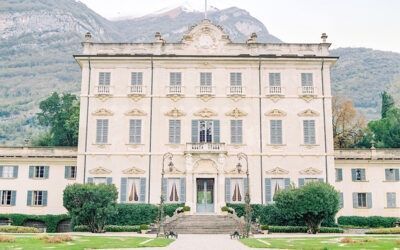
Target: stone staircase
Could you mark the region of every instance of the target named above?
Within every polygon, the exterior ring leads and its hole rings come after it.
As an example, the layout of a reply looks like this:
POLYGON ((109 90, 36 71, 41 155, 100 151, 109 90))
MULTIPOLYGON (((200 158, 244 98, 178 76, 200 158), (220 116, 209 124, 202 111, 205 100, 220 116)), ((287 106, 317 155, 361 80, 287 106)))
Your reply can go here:
POLYGON ((170 221, 165 224, 165 231, 173 231, 179 234, 230 234, 236 231, 241 232, 241 224, 237 217, 235 218, 236 215, 204 215, 200 214, 190 215, 183 215, 170 221))

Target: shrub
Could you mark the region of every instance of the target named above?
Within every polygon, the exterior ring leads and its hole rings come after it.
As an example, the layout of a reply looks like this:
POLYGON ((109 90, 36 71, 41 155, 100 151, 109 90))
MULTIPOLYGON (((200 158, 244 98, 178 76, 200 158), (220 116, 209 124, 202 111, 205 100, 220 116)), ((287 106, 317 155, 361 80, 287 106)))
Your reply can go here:
POLYGON ((183 209, 184 212, 190 211, 190 207, 188 206, 184 206, 183 209))
MULTIPOLYGON (((176 209, 180 207, 184 207, 184 203, 179 203, 181 204, 164 204, 164 215, 167 216, 167 215, 171 217, 172 217, 176 209)), ((158 207, 157 210, 158 212, 158 207)), ((153 220, 152 222, 154 222, 153 220)), ((140 222, 139 224, 141 224, 140 222)))
POLYGON ((31 227, 13 226, 0 226, 0 232, 9 233, 39 233, 39 230, 35 228, 31 227))
POLYGON ((35 220, 44 222, 46 226, 46 232, 51 233, 57 232, 57 226, 59 222, 65 219, 69 219, 72 217, 66 214, 54 215, 37 215, 17 214, 0 214, 0 218, 6 218, 11 220, 13 226, 22 226, 25 221, 30 220, 35 220))
MULTIPOLYGON (((308 231, 308 227, 304 226, 269 226, 268 228, 269 232, 289 233, 307 233, 308 231)), ((338 228, 332 228, 324 227, 320 227, 319 229, 319 233, 343 233, 344 231, 338 228)))
MULTIPOLYGON (((156 220, 158 213, 158 207, 154 205, 148 204, 116 204, 116 212, 114 216, 110 217, 107 221, 107 225, 133 225, 148 224, 152 223, 156 220)), ((170 206, 169 210, 172 210, 170 206)))
POLYGON ((46 241, 43 242, 48 243, 61 243, 65 241, 72 241, 72 237, 67 235, 58 235, 60 236, 55 236, 44 240, 46 241))
POLYGON ((400 240, 396 240, 395 243, 397 245, 399 245, 400 244, 400 240))
POLYGON ((268 230, 269 229, 268 225, 263 224, 265 225, 261 225, 261 230, 268 230))
POLYGON ((140 226, 128 226, 110 225, 106 225, 105 227, 105 231, 108 232, 139 232, 140 230, 140 226))
POLYGON ((12 236, 0 236, 0 242, 9 242, 13 243, 16 242, 16 238, 12 236))
POLYGON ((143 224, 141 225, 140 226, 140 230, 148 230, 149 229, 148 225, 144 224, 143 224))
POLYGON ((221 207, 221 211, 226 212, 230 211, 228 210, 230 209, 226 206, 222 206, 224 207, 221 207))
POLYGON ((42 240, 47 239, 50 237, 47 235, 42 234, 35 236, 34 239, 37 240, 42 240))
POLYGON ((369 216, 371 217, 351 216, 340 216, 338 219, 338 224, 343 225, 352 225, 358 227, 382 227, 389 228, 393 226, 394 224, 399 218, 393 217, 369 216))
POLYGON ((394 227, 396 228, 383 228, 373 229, 369 231, 366 232, 366 234, 400 234, 400 228, 398 227, 394 227))
POLYGON ((73 229, 74 232, 89 232, 90 230, 88 226, 84 225, 76 225, 78 226, 74 226, 73 229))

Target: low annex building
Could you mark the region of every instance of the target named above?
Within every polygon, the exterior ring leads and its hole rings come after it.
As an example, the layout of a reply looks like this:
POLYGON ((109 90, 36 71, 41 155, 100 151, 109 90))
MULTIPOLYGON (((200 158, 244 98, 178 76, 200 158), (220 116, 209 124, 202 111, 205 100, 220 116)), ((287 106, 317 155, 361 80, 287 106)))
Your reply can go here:
POLYGON ((336 186, 341 193, 341 215, 398 215, 395 185, 399 185, 397 150, 347 150, 337 151, 333 150, 330 71, 338 58, 329 55, 330 44, 326 42, 327 35, 323 34, 321 44, 258 43, 255 33, 244 43, 233 43, 222 28, 205 19, 188 30, 179 43, 167 43, 158 32, 153 43, 96 43, 91 41, 91 35, 87 33, 82 54, 74 56, 82 71, 80 123, 78 148, 0 147, 0 166, 1 213, 57 214, 66 212, 62 205, 62 191, 67 184, 92 182, 114 184, 119 192, 119 203, 159 203, 160 195, 163 191, 167 203, 184 203, 191 207, 191 213, 220 213, 225 203, 244 203, 244 195, 248 187, 252 203, 265 204, 272 203, 276 190, 289 188, 291 184, 301 186, 311 181, 324 181, 336 186), (174 156, 163 165, 163 155, 168 152, 174 156), (248 161, 236 157, 241 152, 246 153, 248 161), (165 178, 161 187, 161 173, 165 167, 165 178), (247 162, 250 178, 246 178, 247 162), (240 161, 242 169, 236 167, 240 161))

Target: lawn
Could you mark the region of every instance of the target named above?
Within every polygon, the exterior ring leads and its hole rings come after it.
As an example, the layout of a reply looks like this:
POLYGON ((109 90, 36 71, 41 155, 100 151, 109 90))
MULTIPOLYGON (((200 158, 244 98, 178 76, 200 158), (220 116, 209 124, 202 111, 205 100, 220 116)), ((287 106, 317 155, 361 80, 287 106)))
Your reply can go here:
POLYGON ((9 236, 14 236, 17 242, 11 243, 0 242, 0 249, 24 249, 33 250, 49 248, 50 249, 56 249, 81 250, 85 248, 124 248, 147 247, 163 247, 169 245, 173 241, 172 239, 156 238, 139 237, 113 236, 88 236, 72 235, 73 240, 69 242, 55 243, 45 243, 44 240, 38 240, 34 239, 35 235, 20 235, 12 234, 14 235, 6 234, 9 236), (151 239, 152 240, 144 244, 139 243, 146 241, 151 239))
POLYGON ((240 239, 240 242, 250 247, 257 248, 265 248, 288 249, 389 249, 400 248, 400 237, 390 236, 361 237, 310 237, 276 238, 262 238, 240 239), (350 239, 351 243, 345 243, 340 241, 344 238, 350 239))

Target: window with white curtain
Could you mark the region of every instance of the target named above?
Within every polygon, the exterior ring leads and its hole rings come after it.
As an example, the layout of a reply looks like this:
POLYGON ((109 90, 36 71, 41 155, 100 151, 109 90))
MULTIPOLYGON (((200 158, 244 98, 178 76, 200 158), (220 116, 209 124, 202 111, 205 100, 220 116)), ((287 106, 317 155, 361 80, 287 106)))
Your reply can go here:
POLYGON ((180 183, 180 179, 178 178, 168 178, 167 181, 167 194, 166 199, 167 203, 176 203, 180 201, 180 187, 181 189, 180 183))
POLYGON ((128 203, 139 203, 140 201, 140 187, 141 189, 140 182, 140 178, 129 178, 127 179, 126 198, 127 196, 126 201, 128 203))
POLYGON ((275 194, 278 190, 282 190, 285 189, 285 185, 284 180, 283 178, 272 178, 271 181, 271 197, 273 198, 275 194))
POLYGON ((231 203, 244 203, 245 199, 244 180, 245 179, 237 179, 233 178, 229 181, 231 181, 230 185, 231 203))

